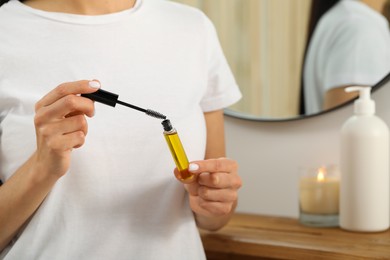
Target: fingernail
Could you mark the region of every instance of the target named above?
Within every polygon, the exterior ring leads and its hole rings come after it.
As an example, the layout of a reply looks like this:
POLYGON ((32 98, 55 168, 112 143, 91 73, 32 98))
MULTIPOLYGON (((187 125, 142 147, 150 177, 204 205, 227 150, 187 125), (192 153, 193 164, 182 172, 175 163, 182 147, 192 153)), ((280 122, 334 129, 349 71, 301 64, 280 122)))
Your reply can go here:
POLYGON ((189 171, 195 171, 199 169, 199 165, 192 163, 189 165, 189 171))
POLYGON ((89 85, 92 89, 93 88, 99 89, 101 86, 99 82, 97 81, 89 81, 89 85))

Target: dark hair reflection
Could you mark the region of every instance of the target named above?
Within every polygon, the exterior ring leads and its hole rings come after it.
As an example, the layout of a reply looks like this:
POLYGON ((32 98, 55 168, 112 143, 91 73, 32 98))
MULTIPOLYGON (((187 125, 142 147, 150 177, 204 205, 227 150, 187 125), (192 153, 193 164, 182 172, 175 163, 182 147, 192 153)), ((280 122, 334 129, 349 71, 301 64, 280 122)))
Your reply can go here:
MULTIPOLYGON (((341 0, 312 0, 308 29, 307 37, 304 55, 303 61, 305 61, 306 55, 307 55, 308 47, 316 26, 321 17, 330 9, 337 3, 341 0)), ((302 62, 301 82, 300 101, 300 113, 302 115, 306 115, 305 106, 304 86, 303 88, 304 81, 303 79, 304 71, 304 62, 302 62)))
POLYGON ((0 6, 10 1, 8 0, 0 0, 0 6))

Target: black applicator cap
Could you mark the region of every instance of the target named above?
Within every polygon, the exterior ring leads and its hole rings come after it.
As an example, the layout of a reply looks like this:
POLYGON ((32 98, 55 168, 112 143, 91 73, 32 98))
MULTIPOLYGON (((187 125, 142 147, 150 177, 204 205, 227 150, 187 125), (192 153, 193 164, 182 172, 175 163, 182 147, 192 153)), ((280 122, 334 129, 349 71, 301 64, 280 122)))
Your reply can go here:
POLYGON ((166 119, 162 121, 162 124, 165 131, 171 131, 173 128, 171 123, 169 119, 166 119))
POLYGON ((110 106, 115 107, 117 103, 119 95, 100 89, 96 91, 97 92, 86 94, 81 94, 81 96, 89 98, 93 100, 110 106))

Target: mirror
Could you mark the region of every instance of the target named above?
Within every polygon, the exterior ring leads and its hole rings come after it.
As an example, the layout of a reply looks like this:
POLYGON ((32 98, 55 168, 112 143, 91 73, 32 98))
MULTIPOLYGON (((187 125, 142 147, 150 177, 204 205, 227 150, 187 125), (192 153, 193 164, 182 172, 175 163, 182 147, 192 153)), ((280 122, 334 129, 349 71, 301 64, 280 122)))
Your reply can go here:
MULTIPOLYGON (((238 103, 225 110, 225 114, 236 117, 247 119, 265 121, 277 121, 297 119, 319 114, 344 104, 356 96, 350 96, 335 103, 330 102, 327 106, 320 104, 318 109, 305 113, 302 109, 303 99, 313 100, 313 96, 319 96, 319 93, 306 93, 309 87, 314 89, 313 84, 304 82, 313 82, 319 78, 304 78, 305 70, 309 75, 324 74, 330 74, 323 81, 329 81, 332 75, 342 70, 336 66, 343 64, 344 59, 336 60, 342 57, 342 52, 348 53, 346 61, 359 56, 364 69, 371 72, 371 77, 363 80, 346 80, 334 85, 329 84, 325 87, 344 87, 350 85, 375 85, 390 72, 390 35, 386 19, 378 12, 388 5, 389 0, 358 0, 354 1, 322 0, 206 0, 172 0, 200 8, 212 20, 217 30, 220 41, 230 66, 240 87, 243 97, 238 103), (316 31, 320 26, 324 27, 325 22, 317 23, 314 27, 312 15, 317 18, 321 12, 325 13, 328 21, 333 27, 329 30, 332 41, 337 39, 337 28, 348 22, 342 21, 335 25, 331 19, 339 19, 336 14, 330 15, 328 10, 334 10, 341 1, 354 5, 350 9, 364 17, 369 17, 370 26, 379 24, 381 41, 388 44, 378 51, 377 39, 366 39, 370 48, 374 45, 374 51, 358 49, 352 52, 351 45, 347 45, 345 41, 335 45, 330 44, 327 49, 320 46, 327 40, 316 31), (321 68, 316 72, 312 69, 319 66, 316 55, 328 51, 325 57, 332 56, 329 52, 336 52, 332 67, 334 71, 321 68), (369 71, 378 59, 383 63, 378 63, 378 71, 369 71), (308 44, 308 38, 314 47, 308 44)), ((360 43, 361 39, 348 35, 348 37, 360 43)), ((361 29, 354 25, 355 32, 361 29)), ((322 27, 322 35, 327 34, 322 27)), ((324 94, 321 101, 325 100, 324 94)), ((341 36, 345 35, 342 30, 341 36)))

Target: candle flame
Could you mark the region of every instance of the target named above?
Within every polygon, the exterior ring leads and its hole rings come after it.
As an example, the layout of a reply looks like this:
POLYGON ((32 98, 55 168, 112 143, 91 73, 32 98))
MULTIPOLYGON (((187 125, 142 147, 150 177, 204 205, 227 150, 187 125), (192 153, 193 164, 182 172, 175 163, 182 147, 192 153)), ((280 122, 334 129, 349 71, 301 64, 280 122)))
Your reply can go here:
POLYGON ((324 167, 320 167, 318 171, 317 177, 317 181, 322 182, 324 181, 325 177, 326 169, 324 167))

